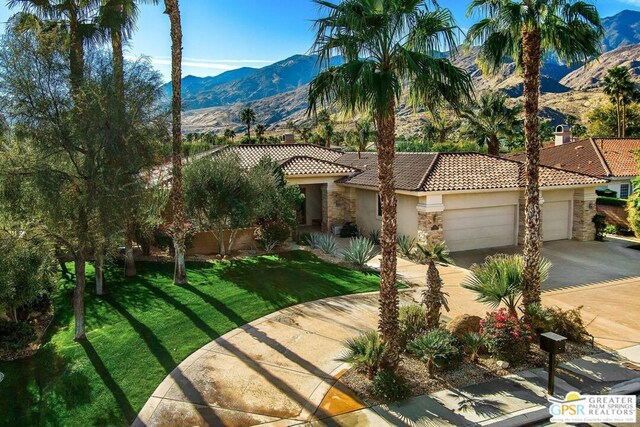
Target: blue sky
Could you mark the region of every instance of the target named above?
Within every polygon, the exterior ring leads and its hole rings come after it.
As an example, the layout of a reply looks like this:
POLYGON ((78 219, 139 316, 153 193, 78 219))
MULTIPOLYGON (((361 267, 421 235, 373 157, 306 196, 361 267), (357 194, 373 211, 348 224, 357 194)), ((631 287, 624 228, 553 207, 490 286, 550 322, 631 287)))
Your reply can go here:
MULTIPOLYGON (((309 0, 181 0, 184 40, 184 56, 183 73, 201 76, 215 75, 227 70, 244 66, 261 67, 298 53, 307 53, 313 39, 312 21, 318 14, 318 7, 309 0)), ((170 67, 170 50, 169 23, 162 6, 142 5, 138 29, 128 48, 128 55, 133 56, 145 55, 151 57, 154 64, 168 80, 170 67)), ((640 10, 640 0, 596 0, 601 16, 610 16, 624 9, 640 10)), ((461 27, 466 28, 474 21, 465 17, 468 0, 440 0, 440 4, 451 9, 461 27)), ((6 21, 11 12, 7 8, 4 1, 0 0, 0 21, 6 21)))

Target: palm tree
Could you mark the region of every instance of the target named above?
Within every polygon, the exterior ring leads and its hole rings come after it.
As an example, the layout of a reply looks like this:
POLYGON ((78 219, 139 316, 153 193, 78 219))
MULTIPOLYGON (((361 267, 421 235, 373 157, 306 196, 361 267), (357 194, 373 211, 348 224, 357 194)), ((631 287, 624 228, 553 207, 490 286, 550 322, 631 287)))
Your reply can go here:
POLYGON ((436 7, 431 10, 424 0, 345 0, 336 4, 326 0, 314 0, 328 15, 315 21, 317 33, 313 51, 318 55, 321 65, 328 67, 318 74, 310 84, 309 95, 309 113, 315 112, 318 104, 332 105, 346 113, 363 113, 372 116, 379 136, 378 149, 378 174, 382 213, 381 244, 380 316, 379 330, 386 345, 383 367, 394 369, 399 361, 398 298, 396 283, 396 265, 397 203, 394 186, 393 166, 395 151, 395 108, 400 97, 403 83, 408 83, 411 98, 415 104, 444 99, 456 103, 471 92, 470 79, 466 72, 456 66, 437 52, 442 50, 455 51, 455 24, 450 11, 436 7), (343 65, 330 67, 330 58, 340 54, 344 61, 343 65))
MULTIPOLYGON (((138 4, 144 0, 103 0, 98 19, 98 24, 104 36, 110 40, 112 52, 114 83, 118 104, 120 124, 126 113, 125 108, 124 56, 123 51, 123 43, 130 38, 135 27, 139 12, 138 4)), ((132 277, 137 275, 133 250, 133 241, 135 237, 135 227, 134 214, 135 206, 130 206, 126 208, 131 212, 125 228, 125 244, 124 271, 125 277, 132 277)), ((116 136, 121 138, 120 145, 124 147, 124 130, 119 131, 116 136)), ((146 0, 145 3, 157 4, 157 0, 146 0)))
POLYGON ((252 124, 256 121, 256 117, 255 112, 252 108, 246 108, 242 110, 240 114, 241 122, 247 126, 247 135, 250 141, 251 137, 251 124, 252 124))
MULTIPOLYGON (((517 310, 524 288, 524 260, 522 255, 508 255, 501 254, 487 257, 483 263, 479 265, 474 264, 471 268, 471 272, 462 283, 462 287, 477 293, 476 300, 488 305, 493 309, 497 309, 500 304, 504 304, 512 315, 518 317, 517 310)), ((542 257, 539 267, 539 273, 542 283, 547 279, 552 264, 542 257)))
POLYGON ((624 137, 626 133, 626 108, 629 102, 631 102, 635 88, 635 85, 631 78, 628 67, 614 67, 608 70, 607 74, 603 80, 603 92, 608 95, 611 101, 616 107, 618 137, 624 137))
POLYGON ((309 138, 311 137, 311 128, 307 125, 305 124, 298 127, 297 130, 303 143, 306 144, 310 143, 309 142, 309 138))
POLYGON ((356 140, 356 149, 358 153, 358 157, 361 158, 361 152, 366 151, 373 136, 375 132, 371 120, 360 120, 355 122, 356 140))
POLYGON ((171 50, 172 110, 172 218, 172 237, 174 242, 175 256, 174 284, 187 284, 187 277, 185 259, 185 247, 186 235, 183 188, 182 183, 182 146, 181 123, 181 106, 182 40, 181 18, 179 7, 179 0, 164 0, 165 12, 169 17, 170 23, 170 31, 172 43, 171 50))
POLYGON ((539 177, 539 153, 540 147, 539 122, 540 69, 543 56, 553 52, 562 60, 571 63, 598 56, 603 31, 597 9, 593 5, 583 1, 567 0, 471 0, 468 15, 477 11, 484 17, 470 28, 467 35, 467 44, 479 44, 478 60, 483 71, 490 73, 498 70, 506 58, 511 58, 522 73, 524 82, 525 142, 526 159, 525 164, 526 185, 525 190, 525 232, 523 249, 525 258, 523 304, 526 306, 540 302, 540 277, 539 273, 541 236, 539 177))
POLYGON ((436 262, 444 264, 454 264, 453 260, 449 255, 449 251, 445 243, 431 240, 426 245, 418 244, 417 246, 420 254, 423 259, 428 262, 428 268, 426 276, 426 288, 423 292, 422 297, 422 303, 426 309, 426 325, 428 329, 439 328, 441 309, 443 306, 448 312, 449 310, 447 299, 448 294, 442 291, 443 282, 436 266, 436 262))
POLYGON ((228 140, 230 140, 232 144, 236 136, 236 134, 235 130, 229 128, 224 130, 224 137, 228 140))
POLYGON ((267 127, 263 124, 260 124, 256 125, 256 133, 258 140, 259 143, 262 143, 264 135, 266 131, 267 127))
POLYGON ((500 140, 514 136, 519 132, 520 122, 518 118, 521 108, 510 108, 506 105, 507 95, 501 92, 489 92, 481 95, 479 99, 461 113, 466 122, 465 134, 474 139, 479 146, 487 145, 489 154, 497 156, 500 154, 500 140))

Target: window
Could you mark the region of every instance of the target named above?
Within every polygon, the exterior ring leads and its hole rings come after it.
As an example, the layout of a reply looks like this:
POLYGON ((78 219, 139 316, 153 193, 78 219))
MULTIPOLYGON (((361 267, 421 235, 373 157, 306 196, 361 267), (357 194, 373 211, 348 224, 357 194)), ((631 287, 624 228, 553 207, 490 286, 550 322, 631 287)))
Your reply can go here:
POLYGON ((620 189, 620 198, 623 199, 627 199, 629 196, 630 185, 628 184, 621 184, 620 189))
POLYGON ((377 198, 377 216, 380 217, 382 216, 382 208, 380 195, 378 195, 377 198))

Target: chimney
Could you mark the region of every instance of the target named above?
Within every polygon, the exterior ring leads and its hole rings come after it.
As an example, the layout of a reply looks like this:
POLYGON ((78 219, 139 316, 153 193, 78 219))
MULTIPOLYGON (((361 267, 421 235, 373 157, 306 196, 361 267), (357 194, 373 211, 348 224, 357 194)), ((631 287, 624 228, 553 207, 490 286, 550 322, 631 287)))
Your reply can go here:
POLYGON ((570 126, 566 125, 560 125, 556 127, 555 136, 555 146, 562 145, 571 142, 572 138, 571 130, 570 126))

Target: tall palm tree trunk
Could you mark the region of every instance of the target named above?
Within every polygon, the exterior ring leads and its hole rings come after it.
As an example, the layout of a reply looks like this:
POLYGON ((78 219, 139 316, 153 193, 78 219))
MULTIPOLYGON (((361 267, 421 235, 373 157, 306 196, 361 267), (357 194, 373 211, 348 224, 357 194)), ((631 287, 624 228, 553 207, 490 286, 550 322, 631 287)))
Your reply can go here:
POLYGON ((426 309, 426 327, 429 329, 433 329, 438 327, 440 323, 441 305, 442 307, 442 280, 433 259, 432 258, 429 262, 426 278, 426 285, 427 289, 423 292, 423 303, 426 309))
POLYGON ((172 196, 173 218, 173 236, 175 252, 174 284, 187 284, 187 279, 185 261, 185 243, 186 237, 183 190, 182 185, 182 157, 181 114, 181 73, 182 51, 182 36, 180 12, 178 0, 165 0, 165 12, 169 17, 171 26, 172 54, 172 141, 172 196))
POLYGON ((496 156, 499 156, 500 152, 500 142, 497 136, 495 134, 490 137, 488 145, 488 154, 496 156))
POLYGON ((626 137, 627 117, 627 104, 625 100, 623 100, 622 103, 622 130, 621 135, 622 137, 626 137))
POLYGON ((620 104, 621 104, 619 97, 616 102, 617 125, 617 136, 620 137, 622 136, 622 120, 620 104))
POLYGON ((540 302, 540 272, 539 274, 541 239, 541 218, 539 182, 539 161, 540 151, 538 110, 539 106, 541 49, 541 31, 537 28, 530 28, 524 27, 522 36, 525 112, 526 157, 525 168, 526 183, 525 190, 525 216, 524 257, 524 272, 523 303, 525 307, 540 302))
POLYGON ((382 218, 380 242, 381 252, 381 262, 379 308, 380 314, 379 329, 386 346, 382 367, 393 370, 399 362, 399 345, 398 326, 399 304, 396 282, 396 269, 397 201, 394 188, 394 172, 393 168, 395 152, 395 102, 391 101, 387 113, 377 118, 380 140, 378 148, 379 190, 381 202, 382 218))

